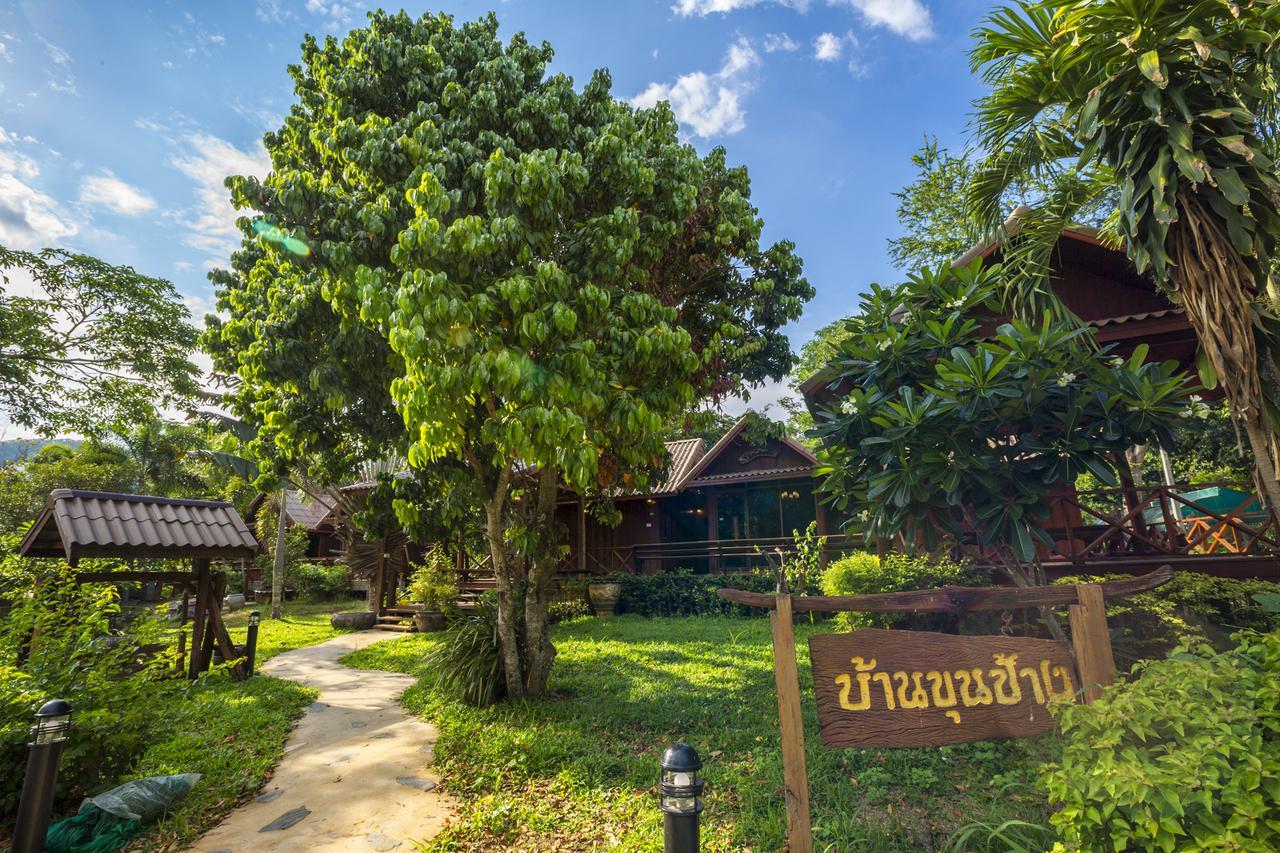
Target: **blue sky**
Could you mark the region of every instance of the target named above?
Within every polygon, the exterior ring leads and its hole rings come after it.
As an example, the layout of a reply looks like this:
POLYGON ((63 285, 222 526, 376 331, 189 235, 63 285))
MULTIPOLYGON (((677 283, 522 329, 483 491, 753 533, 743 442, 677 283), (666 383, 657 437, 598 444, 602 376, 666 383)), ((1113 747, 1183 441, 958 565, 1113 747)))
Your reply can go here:
MULTIPOLYGON (((732 162, 748 165, 768 238, 794 240, 818 295, 788 332, 797 348, 820 326, 849 312, 868 282, 894 280, 884 241, 897 233, 892 193, 912 178, 909 156, 930 133, 952 148, 964 146, 972 100, 981 90, 966 66, 970 34, 991 4, 967 0, 490 0, 408 5, 410 13, 445 10, 461 20, 496 11, 505 36, 522 29, 533 40, 549 40, 557 50, 554 67, 583 82, 597 66, 611 69, 616 95, 640 103, 671 99, 687 139, 701 150, 724 144, 732 162)), ((213 305, 207 269, 224 263, 237 238, 221 178, 265 169, 262 133, 277 126, 293 97, 285 65, 296 60, 303 33, 340 34, 364 21, 365 5, 347 0, 239 0, 219 3, 11 0, 0 5, 0 243, 17 248, 70 247, 173 280, 198 318, 213 305)), ((778 392, 765 388, 751 404, 768 403, 778 392)))

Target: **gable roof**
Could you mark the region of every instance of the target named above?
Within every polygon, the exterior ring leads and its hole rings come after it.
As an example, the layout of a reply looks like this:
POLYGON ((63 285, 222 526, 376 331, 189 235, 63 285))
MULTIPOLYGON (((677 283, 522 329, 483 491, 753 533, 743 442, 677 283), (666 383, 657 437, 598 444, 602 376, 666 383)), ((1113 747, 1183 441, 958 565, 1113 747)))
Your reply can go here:
POLYGON ((777 441, 798 453, 809 464, 801 466, 785 466, 746 472, 724 474, 706 477, 701 476, 712 463, 730 447, 746 427, 749 415, 743 415, 708 452, 704 454, 679 483, 679 490, 693 484, 712 484, 716 482, 749 479, 770 478, 785 474, 798 473, 810 470, 819 464, 817 459, 804 445, 786 436, 779 437, 777 441))
POLYGON ((662 496, 675 494, 681 490, 690 473, 705 456, 705 444, 701 437, 665 442, 672 459, 666 478, 649 492, 649 496, 662 496))
POLYGON ((73 566, 85 557, 249 559, 256 555, 259 547, 250 530, 230 503, 63 489, 50 492, 44 510, 23 538, 18 551, 22 557, 63 557, 73 566))

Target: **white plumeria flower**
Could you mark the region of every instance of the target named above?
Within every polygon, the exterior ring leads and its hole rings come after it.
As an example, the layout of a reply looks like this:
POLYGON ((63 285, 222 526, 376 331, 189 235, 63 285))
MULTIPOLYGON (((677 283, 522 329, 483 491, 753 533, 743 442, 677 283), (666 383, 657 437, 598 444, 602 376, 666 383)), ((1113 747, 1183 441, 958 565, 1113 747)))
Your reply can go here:
POLYGON ((1068 372, 1062 372, 1057 379, 1057 384, 1064 387, 1075 381, 1077 377, 1076 373, 1068 372))
POLYGON ((880 351, 884 351, 888 349, 892 344, 891 339, 886 338, 879 341, 878 347, 880 351))
POLYGON ((1109 364, 1114 368, 1119 368, 1124 367, 1125 361, 1122 357, 1118 356, 1114 356, 1109 359, 1109 364))
POLYGON ((842 403, 840 408, 843 413, 849 415, 855 415, 859 413, 859 408, 855 400, 851 398, 846 398, 842 403))

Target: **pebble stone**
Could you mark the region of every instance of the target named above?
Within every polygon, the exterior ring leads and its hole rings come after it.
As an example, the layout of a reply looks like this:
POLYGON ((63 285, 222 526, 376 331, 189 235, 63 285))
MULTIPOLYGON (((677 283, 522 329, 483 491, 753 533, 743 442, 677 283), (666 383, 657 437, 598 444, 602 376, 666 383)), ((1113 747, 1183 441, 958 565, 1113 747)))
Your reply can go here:
POLYGON ((381 851, 389 851, 401 846, 401 842, 380 832, 375 832, 366 837, 366 841, 374 850, 381 851))
POLYGON ((395 781, 399 784, 425 792, 433 790, 437 786, 436 782, 412 776, 398 776, 395 781))
POLYGON ((285 830, 293 826, 302 820, 310 814, 310 810, 304 805, 285 812, 275 819, 260 829, 259 832, 280 831, 285 830))

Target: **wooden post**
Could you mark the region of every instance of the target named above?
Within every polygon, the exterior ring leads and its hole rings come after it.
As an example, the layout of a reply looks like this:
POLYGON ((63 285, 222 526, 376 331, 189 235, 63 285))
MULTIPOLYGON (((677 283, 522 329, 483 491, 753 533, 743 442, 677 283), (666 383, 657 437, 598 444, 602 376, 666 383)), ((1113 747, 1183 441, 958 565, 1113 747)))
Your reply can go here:
POLYGON ((586 524, 585 501, 585 497, 580 497, 578 507, 578 525, 577 570, 579 574, 585 575, 587 567, 586 560, 586 524))
POLYGON ((384 581, 384 558, 382 550, 383 542, 378 542, 379 549, 375 568, 370 579, 370 587, 368 596, 369 608, 379 616, 383 615, 382 606, 382 601, 384 581))
POLYGON ((193 570, 196 576, 196 603, 194 617, 192 621, 192 631, 191 652, 188 670, 188 677, 193 680, 204 670, 205 663, 204 656, 207 616, 211 597, 210 574, 210 564, 208 559, 197 558, 192 561, 193 570))
POLYGON ((1069 620, 1077 665, 1086 703, 1096 700, 1101 694, 1102 688, 1114 682, 1115 665, 1107 623, 1102 589, 1097 583, 1076 586, 1078 604, 1069 605, 1069 620))
POLYGON ((804 740, 804 733, 792 616, 791 596, 786 590, 785 581, 780 580, 776 608, 770 615, 773 644, 775 677, 778 696, 785 797, 788 826, 788 853, 812 853, 813 848, 808 797, 808 786, 804 740))

